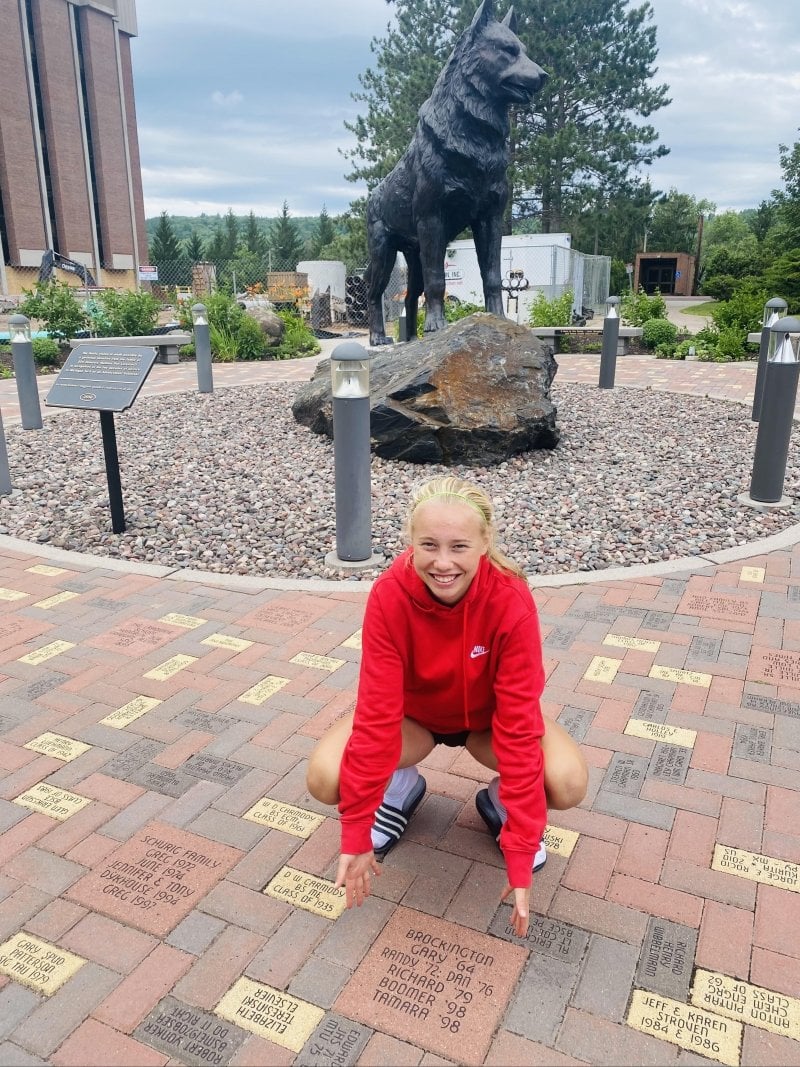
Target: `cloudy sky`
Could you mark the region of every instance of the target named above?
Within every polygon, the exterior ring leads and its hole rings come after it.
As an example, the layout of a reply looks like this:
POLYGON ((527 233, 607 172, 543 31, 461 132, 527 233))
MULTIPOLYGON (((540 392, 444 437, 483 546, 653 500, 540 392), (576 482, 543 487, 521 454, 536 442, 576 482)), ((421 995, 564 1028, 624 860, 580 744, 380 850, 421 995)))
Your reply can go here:
MULTIPOLYGON (((188 215, 255 212, 258 216, 276 216, 285 198, 293 215, 316 215, 324 203, 330 215, 340 213, 363 189, 343 178, 349 168, 340 151, 353 143, 343 124, 360 110, 350 95, 358 89, 358 75, 372 65, 371 39, 383 36, 393 9, 382 0, 241 0, 136 0, 139 34, 132 44, 146 214, 188 215)), ((754 207, 782 182, 777 145, 794 143, 800 135, 800 3, 796 0, 650 0, 658 30, 658 83, 667 82, 672 103, 650 118, 671 153, 649 169, 653 187, 666 191, 671 187, 715 203, 719 210, 754 207)))

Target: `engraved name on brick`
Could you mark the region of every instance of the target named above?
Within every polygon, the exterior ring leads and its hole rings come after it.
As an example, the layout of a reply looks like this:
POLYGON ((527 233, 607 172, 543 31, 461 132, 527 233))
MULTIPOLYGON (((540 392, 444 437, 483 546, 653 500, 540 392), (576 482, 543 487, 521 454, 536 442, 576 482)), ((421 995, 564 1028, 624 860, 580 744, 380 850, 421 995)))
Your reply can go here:
POLYGON ((647 771, 648 760, 643 757, 619 753, 615 753, 613 757, 603 780, 602 788, 611 792, 638 797, 647 771))
POLYGON ((762 727, 741 724, 737 724, 734 737, 733 750, 733 755, 738 758, 747 759, 759 762, 769 763, 771 759, 772 737, 772 731, 762 727))
POLYGON ((134 1038, 168 1055, 191 1065, 226 1065, 248 1037, 246 1031, 229 1023, 221 1021, 218 1016, 196 1007, 185 1004, 173 996, 166 996, 134 1031, 134 1038))
POLYGON ((659 917, 650 917, 636 972, 635 982, 638 987, 683 1001, 687 1000, 697 941, 697 930, 659 917))

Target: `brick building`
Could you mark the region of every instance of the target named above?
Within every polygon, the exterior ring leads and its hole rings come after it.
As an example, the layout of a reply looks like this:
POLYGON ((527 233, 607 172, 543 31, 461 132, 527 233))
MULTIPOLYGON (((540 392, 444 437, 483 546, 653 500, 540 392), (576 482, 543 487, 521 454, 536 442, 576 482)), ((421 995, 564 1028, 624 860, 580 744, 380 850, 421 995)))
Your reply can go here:
MULTIPOLYGON (((89 269, 97 286, 135 287, 139 263, 148 257, 133 86, 130 40, 137 33, 135 0, 0 0, 0 269, 0 294, 15 294, 35 284, 44 254, 50 250, 89 269)), ((62 280, 77 281, 75 273, 57 272, 62 280)))

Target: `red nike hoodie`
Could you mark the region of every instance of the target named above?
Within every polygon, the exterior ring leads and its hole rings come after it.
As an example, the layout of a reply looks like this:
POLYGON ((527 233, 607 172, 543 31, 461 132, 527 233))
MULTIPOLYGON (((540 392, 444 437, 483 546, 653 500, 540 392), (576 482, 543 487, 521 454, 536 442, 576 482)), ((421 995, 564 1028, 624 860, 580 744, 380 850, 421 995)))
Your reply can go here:
POLYGON ((401 750, 401 725, 404 715, 440 734, 490 729, 500 777, 500 799, 509 814, 499 838, 512 888, 530 886, 533 858, 542 837, 547 815, 540 739, 545 731, 540 706, 544 675, 538 617, 531 592, 525 580, 501 571, 484 556, 466 595, 456 604, 448 607, 434 599, 414 569, 410 548, 375 582, 367 602, 363 626, 363 650, 353 730, 342 759, 340 782, 342 853, 357 854, 372 850, 370 831, 389 778, 397 767, 401 750))

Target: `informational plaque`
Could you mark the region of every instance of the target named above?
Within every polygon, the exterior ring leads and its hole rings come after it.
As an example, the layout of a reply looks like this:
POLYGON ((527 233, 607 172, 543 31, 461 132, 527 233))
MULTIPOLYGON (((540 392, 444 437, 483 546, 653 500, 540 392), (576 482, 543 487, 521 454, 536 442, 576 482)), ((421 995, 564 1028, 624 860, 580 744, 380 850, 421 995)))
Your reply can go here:
POLYGON ((627 1024, 639 1031, 672 1044, 703 1057, 736 1067, 740 1064, 740 1052, 743 1029, 741 1023, 726 1019, 720 1015, 688 1006, 672 999, 634 988, 627 1024))
POLYGON ((325 820, 325 816, 266 797, 260 800, 242 816, 247 820, 282 831, 298 838, 307 839, 325 820))
POLYGON ((315 1031, 325 1014, 323 1009, 269 986, 251 980, 241 976, 234 985, 223 997, 215 1008, 215 1013, 222 1018, 284 1048, 297 1053, 301 1050, 311 1034, 315 1031))
POLYGON ((337 919, 345 909, 345 895, 342 889, 335 889, 333 883, 327 880, 285 865, 264 889, 263 893, 302 909, 327 918, 337 919))
POLYGON ((691 994, 691 1002, 698 1007, 709 1009, 726 1017, 800 1041, 800 1001, 796 998, 717 973, 699 969, 695 973, 691 994))
POLYGON ((712 860, 712 869, 735 875, 750 880, 794 892, 800 892, 800 864, 795 862, 752 852, 727 845, 716 844, 712 860))
POLYGON ((132 406, 156 359, 156 349, 152 347, 124 346, 93 342, 78 345, 73 349, 56 378, 45 400, 46 406, 113 412, 122 412, 132 406))
POLYGON ((77 740, 50 732, 46 732, 26 743, 23 747, 66 762, 70 762, 91 748, 91 746, 77 740))

